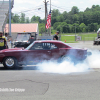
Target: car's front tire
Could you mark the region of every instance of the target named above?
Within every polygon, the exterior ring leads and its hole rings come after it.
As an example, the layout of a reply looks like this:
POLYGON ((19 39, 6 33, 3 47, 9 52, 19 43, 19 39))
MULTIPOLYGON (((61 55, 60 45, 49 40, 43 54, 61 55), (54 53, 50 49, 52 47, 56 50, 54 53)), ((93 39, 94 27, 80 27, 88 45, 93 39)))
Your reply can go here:
POLYGON ((5 68, 10 69, 14 69, 18 68, 18 62, 16 58, 12 57, 7 57, 3 60, 3 64, 5 68))

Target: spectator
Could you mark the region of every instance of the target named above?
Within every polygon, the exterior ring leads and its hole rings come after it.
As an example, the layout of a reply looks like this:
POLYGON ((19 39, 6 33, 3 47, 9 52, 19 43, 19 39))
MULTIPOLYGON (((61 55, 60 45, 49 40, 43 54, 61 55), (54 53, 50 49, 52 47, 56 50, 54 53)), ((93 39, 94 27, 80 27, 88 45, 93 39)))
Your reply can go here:
POLYGON ((5 33, 5 37, 7 42, 7 49, 8 47, 8 33, 5 33))
POLYGON ((53 40, 58 40, 58 36, 59 32, 58 30, 54 36, 53 35, 53 40))
POLYGON ((5 35, 6 40, 7 40, 8 34, 6 32, 5 35))
POLYGON ((34 40, 35 42, 35 38, 34 35, 31 35, 30 39, 29 40, 31 44, 34 40))
POLYGON ((0 50, 7 49, 7 41, 5 37, 4 37, 2 32, 0 32, 0 50))
POLYGON ((13 46, 13 40, 11 35, 9 38, 9 40, 11 45, 11 49, 13 46))

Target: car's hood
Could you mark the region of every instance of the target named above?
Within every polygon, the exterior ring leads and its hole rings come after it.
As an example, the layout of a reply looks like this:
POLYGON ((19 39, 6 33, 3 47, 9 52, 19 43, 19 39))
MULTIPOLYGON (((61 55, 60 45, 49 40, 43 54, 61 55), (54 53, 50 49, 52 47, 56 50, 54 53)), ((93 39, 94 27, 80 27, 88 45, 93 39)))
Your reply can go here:
POLYGON ((22 48, 9 48, 11 49, 6 49, 0 50, 0 52, 9 52, 12 51, 10 52, 15 51, 19 51, 24 49, 22 48))

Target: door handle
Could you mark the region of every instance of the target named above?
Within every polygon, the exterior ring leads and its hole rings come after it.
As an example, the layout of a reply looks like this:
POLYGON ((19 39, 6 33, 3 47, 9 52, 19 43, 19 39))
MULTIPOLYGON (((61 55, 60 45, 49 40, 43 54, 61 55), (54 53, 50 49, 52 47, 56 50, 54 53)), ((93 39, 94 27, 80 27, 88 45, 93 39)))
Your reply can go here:
POLYGON ((51 51, 48 51, 46 52, 51 53, 51 51))

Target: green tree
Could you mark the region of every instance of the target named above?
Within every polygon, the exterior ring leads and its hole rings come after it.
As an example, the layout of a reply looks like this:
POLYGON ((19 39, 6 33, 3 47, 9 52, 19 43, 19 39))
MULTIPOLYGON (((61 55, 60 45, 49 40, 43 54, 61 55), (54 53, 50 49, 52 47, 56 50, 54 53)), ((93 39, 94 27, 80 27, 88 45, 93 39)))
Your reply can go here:
POLYGON ((64 22, 64 17, 61 13, 61 15, 57 16, 56 20, 58 21, 56 22, 64 22))
POLYGON ((20 16, 18 14, 14 14, 12 19, 14 23, 20 23, 20 16))
POLYGON ((61 25, 60 25, 62 29, 62 32, 67 33, 68 31, 68 27, 66 22, 61 22, 61 25))
MULTIPOLYGON (((95 31, 99 30, 97 29, 100 28, 100 5, 92 5, 92 7, 91 8, 87 8, 83 11, 79 11, 78 7, 74 6, 72 7, 71 11, 67 12, 68 11, 65 11, 61 13, 58 9, 54 9, 52 10, 51 19, 51 26, 53 26, 53 28, 52 29, 60 31, 60 30, 65 33, 65 32, 68 33, 75 32, 75 24, 76 26, 76 31, 79 32, 93 31, 92 32, 95 30, 95 31), (68 28, 63 27, 65 26, 68 28)), ((24 22, 29 23, 39 23, 39 28, 40 30, 38 31, 43 32, 45 31, 45 19, 41 19, 39 16, 35 16, 35 15, 30 19, 24 16, 26 15, 23 13, 21 13, 21 15, 16 14, 12 13, 11 20, 12 23, 26 23, 24 22)))
POLYGON ((84 12, 90 11, 90 7, 89 9, 88 6, 84 12))
POLYGON ((78 14, 74 14, 73 17, 73 23, 77 23, 75 22, 79 21, 79 17, 78 14))
POLYGON ((74 14, 78 14, 79 12, 79 11, 78 7, 74 6, 73 6, 71 10, 71 13, 74 14))
POLYGON ((53 26, 54 29, 57 30, 57 27, 62 23, 60 22, 55 22, 53 26))
POLYGON ((51 22, 52 26, 56 21, 57 23, 57 18, 60 14, 60 13, 58 9, 54 9, 52 12, 51 17, 51 22))
POLYGON ((22 13, 21 12, 20 23, 25 23, 25 15, 26 14, 22 13))
POLYGON ((30 23, 29 17, 26 17, 26 23, 30 23))
POLYGON ((39 23, 39 33, 41 34, 45 32, 45 23, 39 23))
POLYGON ((31 23, 40 22, 41 21, 39 16, 35 16, 35 14, 31 19, 31 23))
POLYGON ((64 20, 66 20, 68 16, 68 14, 65 10, 62 14, 64 18, 64 20))
POLYGON ((83 23, 82 22, 79 26, 80 28, 80 32, 85 32, 86 31, 85 27, 86 29, 86 25, 83 23))

